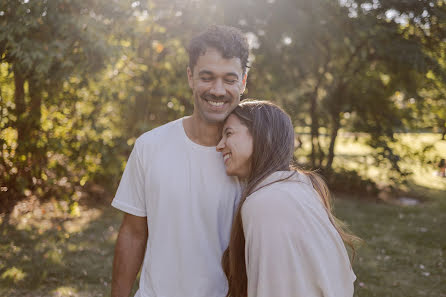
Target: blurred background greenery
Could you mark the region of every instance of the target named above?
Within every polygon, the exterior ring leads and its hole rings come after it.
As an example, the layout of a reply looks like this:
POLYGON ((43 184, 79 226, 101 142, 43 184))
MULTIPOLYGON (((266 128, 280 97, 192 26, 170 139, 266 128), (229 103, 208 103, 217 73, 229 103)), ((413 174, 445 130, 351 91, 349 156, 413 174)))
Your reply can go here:
POLYGON ((445 296, 445 267, 446 237, 440 228, 446 224, 446 179, 436 176, 439 161, 446 158, 446 2, 442 0, 147 0, 141 1, 113 0, 0 0, 0 242, 0 296, 101 296, 108 291, 113 244, 120 217, 106 205, 114 193, 136 137, 148 130, 192 112, 193 106, 186 77, 187 55, 185 47, 192 36, 213 23, 236 26, 246 33, 252 47, 251 64, 245 97, 271 100, 283 106, 293 119, 296 130, 296 161, 307 169, 320 169, 340 200, 336 205, 337 212, 366 242, 354 269, 358 271, 357 296, 445 296))

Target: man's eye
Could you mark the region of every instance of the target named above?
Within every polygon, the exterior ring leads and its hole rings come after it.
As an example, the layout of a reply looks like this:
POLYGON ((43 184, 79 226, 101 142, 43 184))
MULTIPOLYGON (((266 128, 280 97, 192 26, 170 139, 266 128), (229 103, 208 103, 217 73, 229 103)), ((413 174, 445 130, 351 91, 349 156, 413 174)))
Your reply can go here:
POLYGON ((237 82, 237 80, 227 80, 229 79, 225 80, 225 82, 229 84, 233 84, 237 82))
POLYGON ((201 80, 208 82, 212 80, 212 77, 201 77, 201 80))
POLYGON ((226 137, 230 137, 228 136, 232 135, 232 132, 228 132, 230 131, 226 132, 226 137))

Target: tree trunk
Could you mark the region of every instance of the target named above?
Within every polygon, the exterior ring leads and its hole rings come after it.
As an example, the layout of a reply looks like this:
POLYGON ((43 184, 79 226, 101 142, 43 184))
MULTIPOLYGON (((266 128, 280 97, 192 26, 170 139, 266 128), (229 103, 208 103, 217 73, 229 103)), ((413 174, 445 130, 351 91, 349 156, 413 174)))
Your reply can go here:
MULTIPOLYGON (((322 82, 323 76, 325 73, 325 69, 323 73, 319 78, 315 87, 311 95, 310 102, 310 107, 311 129, 311 162, 312 168, 316 168, 316 154, 319 158, 319 165, 321 161, 321 154, 323 154, 321 150, 319 139, 319 116, 317 112, 317 102, 319 87, 322 82)), ((324 67, 326 70, 327 63, 324 67)))
POLYGON ((29 79, 29 99, 28 107, 25 98, 25 94, 24 85, 26 80, 16 68, 14 68, 14 78, 15 90, 14 97, 16 106, 15 111, 17 119, 15 125, 18 134, 17 143, 17 155, 19 158, 19 162, 17 163, 18 171, 18 176, 29 184, 34 176, 39 177, 42 166, 40 166, 42 154, 39 151, 38 142, 40 138, 42 94, 42 89, 39 83, 33 79, 29 79))
POLYGON ((41 118, 42 96, 42 92, 40 84, 34 80, 30 79, 29 82, 29 89, 30 103, 29 105, 30 109, 28 114, 29 130, 29 135, 33 138, 31 142, 36 143, 40 133, 41 123, 41 118))
POLYGON ((313 169, 315 168, 316 164, 316 150, 318 138, 318 120, 316 111, 317 105, 317 94, 313 94, 311 98, 310 112, 311 124, 311 165, 313 169))
POLYGON ((330 58, 330 53, 331 52, 327 51, 326 61, 323 67, 323 70, 318 77, 317 82, 311 95, 310 104, 311 131, 311 162, 312 168, 316 168, 316 158, 318 158, 318 167, 321 167, 322 160, 324 154, 320 144, 319 133, 319 115, 317 112, 317 103, 319 88, 322 83, 327 72, 329 63, 331 59, 330 58))
POLYGON ((323 149, 321 145, 319 137, 319 132, 317 135, 317 142, 319 155, 318 158, 318 168, 321 168, 322 167, 322 163, 324 159, 325 156, 324 153, 323 149))
POLYGON ((29 152, 31 156, 32 173, 34 177, 39 178, 41 177, 42 168, 44 168, 46 164, 46 158, 44 148, 39 147, 38 143, 41 136, 41 119, 42 111, 41 113, 42 103, 42 88, 38 81, 31 79, 29 81, 29 98, 30 96, 29 110, 27 120, 29 129, 28 132, 29 152))
POLYGON ((26 110, 25 91, 24 85, 26 80, 25 76, 21 73, 17 67, 13 66, 14 82, 14 95, 15 109, 14 111, 16 119, 12 126, 17 130, 17 146, 14 161, 14 166, 17 170, 16 173, 9 176, 9 181, 8 192, 1 202, 0 205, 0 212, 3 212, 7 214, 5 220, 8 224, 9 218, 9 214, 13 209, 17 202, 24 198, 22 194, 23 189, 32 183, 32 178, 29 169, 27 155, 27 145, 28 141, 27 132, 28 131, 26 110))
POLYGON ((332 123, 332 129, 330 135, 330 143, 328 153, 327 162, 325 168, 327 170, 331 170, 334 158, 334 152, 335 144, 339 128, 340 128, 340 116, 338 111, 334 111, 331 113, 332 123))
POLYGON ((24 89, 25 79, 19 72, 16 67, 13 68, 14 76, 14 80, 15 90, 14 94, 15 106, 16 124, 15 125, 17 130, 18 136, 18 145, 17 149, 19 154, 27 150, 22 150, 24 142, 26 144, 26 132, 27 128, 25 114, 26 110, 25 97, 25 93, 24 89))

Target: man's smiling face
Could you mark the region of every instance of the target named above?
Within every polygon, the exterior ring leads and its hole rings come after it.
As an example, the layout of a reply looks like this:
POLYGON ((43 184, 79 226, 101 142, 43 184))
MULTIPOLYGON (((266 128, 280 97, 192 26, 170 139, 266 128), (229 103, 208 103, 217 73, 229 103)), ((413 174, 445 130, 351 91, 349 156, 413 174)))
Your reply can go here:
POLYGON ((240 96, 244 91, 246 84, 245 76, 244 78, 240 58, 235 58, 225 59, 218 50, 209 47, 204 54, 199 57, 193 71, 189 67, 187 72, 189 85, 192 88, 194 100, 194 111, 201 120, 211 124, 222 123, 229 114, 238 104, 240 100, 240 96))

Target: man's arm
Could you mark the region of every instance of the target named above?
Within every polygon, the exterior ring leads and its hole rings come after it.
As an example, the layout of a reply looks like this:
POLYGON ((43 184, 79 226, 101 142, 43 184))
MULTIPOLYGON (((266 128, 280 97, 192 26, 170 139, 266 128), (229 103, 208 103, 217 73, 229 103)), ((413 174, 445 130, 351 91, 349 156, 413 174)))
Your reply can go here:
POLYGON ((148 235, 147 217, 140 217, 125 213, 119 232, 115 248, 112 278, 112 288, 111 292, 112 297, 128 297, 130 293, 138 272, 143 261, 148 235))

